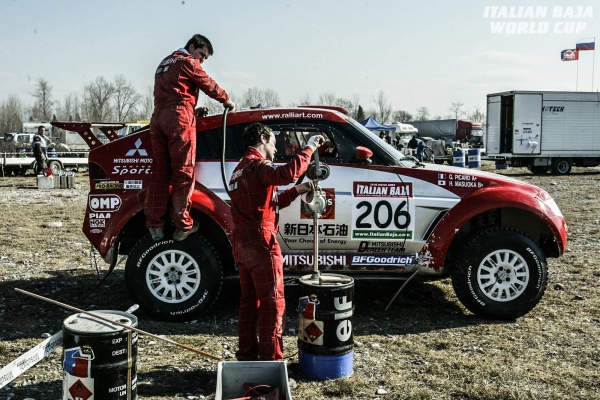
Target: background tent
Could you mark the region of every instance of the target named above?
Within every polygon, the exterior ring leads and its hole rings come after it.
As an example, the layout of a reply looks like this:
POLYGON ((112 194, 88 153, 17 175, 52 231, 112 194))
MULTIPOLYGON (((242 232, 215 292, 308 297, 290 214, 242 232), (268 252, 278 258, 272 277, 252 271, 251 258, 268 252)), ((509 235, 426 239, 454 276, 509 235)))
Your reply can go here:
POLYGON ((393 132, 397 131, 395 126, 385 125, 380 123, 371 117, 370 117, 365 120, 361 122, 361 124, 371 131, 384 131, 393 132))

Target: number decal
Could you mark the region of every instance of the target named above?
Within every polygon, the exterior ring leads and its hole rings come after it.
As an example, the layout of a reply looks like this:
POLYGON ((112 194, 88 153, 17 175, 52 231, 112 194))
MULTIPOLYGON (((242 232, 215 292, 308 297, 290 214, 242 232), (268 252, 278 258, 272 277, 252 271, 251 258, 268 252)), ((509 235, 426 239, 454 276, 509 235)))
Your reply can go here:
POLYGON ((366 207, 366 211, 357 218, 356 223, 356 227, 359 228, 371 228, 372 225, 369 223, 363 223, 362 221, 370 215, 372 209, 372 205, 368 202, 367 201, 363 201, 359 203, 358 203, 356 207, 358 209, 362 208, 363 206, 366 207))
POLYGON ((414 225, 412 216, 415 210, 415 202, 400 198, 371 198, 356 200, 354 207, 354 220, 352 236, 355 239, 399 240, 406 239, 413 240, 414 225))

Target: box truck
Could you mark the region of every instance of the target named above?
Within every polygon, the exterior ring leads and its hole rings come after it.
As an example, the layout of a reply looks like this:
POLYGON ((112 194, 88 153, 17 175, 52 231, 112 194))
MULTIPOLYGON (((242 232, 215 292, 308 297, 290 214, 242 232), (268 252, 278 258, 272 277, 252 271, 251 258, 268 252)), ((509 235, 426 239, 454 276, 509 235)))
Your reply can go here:
POLYGON ((570 174, 572 166, 596 166, 600 164, 600 93, 590 92, 526 91, 509 91, 487 95, 487 114, 486 145, 488 158, 496 159, 496 163, 516 167, 526 167, 535 174, 543 174, 550 172, 560 175, 570 174))

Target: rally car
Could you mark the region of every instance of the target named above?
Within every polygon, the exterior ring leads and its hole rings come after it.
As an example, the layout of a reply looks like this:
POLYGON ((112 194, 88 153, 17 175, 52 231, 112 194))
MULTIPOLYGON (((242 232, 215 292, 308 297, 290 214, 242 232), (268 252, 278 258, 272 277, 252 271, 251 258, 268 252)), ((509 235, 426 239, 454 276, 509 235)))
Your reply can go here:
MULTIPOLYGON (((245 150, 241 138, 244 128, 257 120, 273 129, 277 140, 276 163, 284 163, 316 133, 324 135, 328 142, 319 149, 320 161, 328 165, 329 177, 319 183, 326 193, 327 206, 318 222, 318 266, 321 271, 373 278, 378 276, 405 278, 414 273, 431 277, 450 275, 457 297, 472 312, 483 317, 514 319, 527 313, 538 303, 546 288, 548 276, 546 258, 562 256, 566 248, 567 225, 552 197, 542 189, 514 179, 470 169, 422 163, 404 155, 348 116, 347 111, 338 107, 313 106, 275 109, 253 109, 230 113, 226 121, 225 152, 222 156, 224 115, 213 115, 197 119, 196 185, 192 196, 192 216, 200 223, 201 231, 182 242, 173 242, 170 227, 163 240, 153 241, 146 228, 143 208, 146 189, 154 167, 148 127, 123 138, 110 135, 108 145, 95 140, 90 129, 79 127, 92 149, 89 155, 90 190, 83 231, 105 260, 114 267, 120 255, 128 255, 125 270, 126 284, 132 298, 158 319, 187 320, 207 310, 218 298, 224 277, 237 275, 231 248, 232 224, 228 194, 225 185, 245 150), (220 173, 223 161, 226 174, 220 173)), ((281 246, 286 274, 304 275, 313 270, 314 220, 299 199, 280 212, 278 240, 281 246)), ((301 176, 296 184, 309 178, 301 176)))

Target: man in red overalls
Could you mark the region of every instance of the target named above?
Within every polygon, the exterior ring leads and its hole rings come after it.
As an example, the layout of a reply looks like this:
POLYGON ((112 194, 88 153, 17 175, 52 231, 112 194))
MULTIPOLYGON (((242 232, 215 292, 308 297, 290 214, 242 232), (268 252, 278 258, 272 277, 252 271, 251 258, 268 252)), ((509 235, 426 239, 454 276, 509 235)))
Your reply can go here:
POLYGON ((194 168, 196 148, 196 129, 195 108, 200 90, 212 98, 222 103, 224 107, 233 110, 235 106, 225 91, 203 70, 201 65, 213 52, 212 43, 205 37, 196 33, 188 42, 185 47, 176 51, 162 61, 155 72, 154 103, 155 107, 150 124, 150 135, 153 152, 153 175, 146 194, 144 209, 146 217, 146 224, 154 240, 161 240, 164 236, 165 215, 169 201, 169 185, 172 185, 171 198, 171 223, 177 228, 173 236, 174 240, 181 241, 199 229, 189 214, 190 204, 189 199, 194 187, 194 168))
POLYGON ((230 180, 231 210, 234 223, 233 238, 233 253, 238 265, 241 289, 241 297, 238 324, 239 346, 236 356, 239 361, 266 360, 283 360, 283 341, 282 337, 285 314, 285 301, 283 287, 283 261, 280 248, 276 239, 279 209, 286 207, 301 194, 313 190, 309 182, 291 188, 278 195, 277 185, 286 185, 294 182, 306 171, 313 153, 324 141, 321 135, 313 136, 305 147, 286 164, 277 166, 272 163, 276 152, 274 135, 271 129, 259 123, 253 123, 245 129, 243 139, 247 149, 243 158, 234 171, 230 180))

